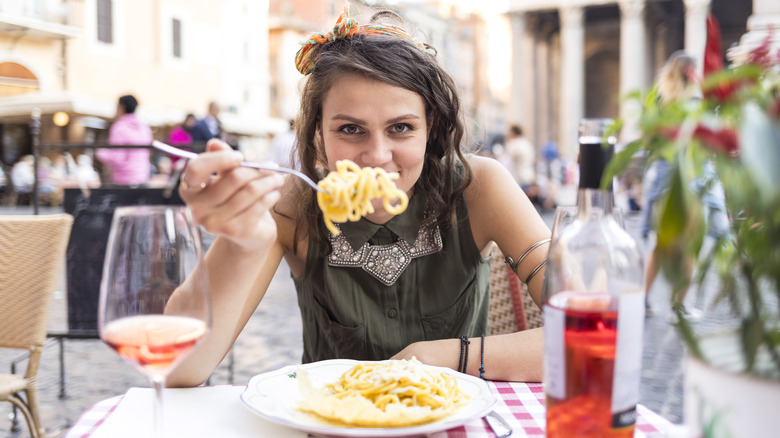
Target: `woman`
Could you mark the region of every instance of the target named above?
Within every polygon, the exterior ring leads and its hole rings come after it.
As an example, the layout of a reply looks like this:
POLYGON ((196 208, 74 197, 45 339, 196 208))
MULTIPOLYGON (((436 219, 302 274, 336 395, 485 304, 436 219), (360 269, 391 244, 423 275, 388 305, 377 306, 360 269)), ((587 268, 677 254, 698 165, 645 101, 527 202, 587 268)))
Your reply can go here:
MULTIPOLYGON (((319 179, 340 160, 347 159, 362 167, 379 167, 401 175, 395 184, 409 195, 409 209, 395 218, 375 202, 376 211, 357 222, 343 223, 338 238, 327 233, 313 190, 298 181, 239 167, 241 157, 223 143, 211 141, 206 151, 187 165, 180 193, 201 225, 218 236, 207 256, 214 306, 213 332, 168 380, 173 385, 195 385, 205 380, 222 359, 260 301, 283 256, 294 278, 304 326, 304 362, 340 357, 359 359, 417 358, 429 364, 458 368, 465 344, 458 336, 472 336, 465 371, 478 376, 483 362, 485 379, 541 381, 542 335, 540 329, 487 338, 482 358, 480 335, 487 334, 489 258, 492 242, 496 242, 504 253, 516 256, 549 236, 549 230, 508 172, 495 160, 474 156, 465 157, 460 150, 463 133, 455 84, 430 51, 396 26, 375 24, 360 26, 344 11, 332 33, 313 35, 297 56, 297 67, 308 76, 296 125, 298 162, 312 179, 319 179)), ((523 281, 535 270, 528 286, 539 304, 546 245, 540 243, 515 269, 523 281)))
POLYGON ((197 122, 196 118, 193 113, 188 113, 182 123, 173 127, 170 132, 168 138, 168 142, 172 145, 191 145, 193 141, 192 131, 197 122))
MULTIPOLYGON (((700 91, 697 77, 695 60, 684 51, 680 50, 673 53, 659 72, 657 82, 659 101, 664 105, 690 105, 700 99, 700 91)), ((707 236, 717 240, 726 238, 729 234, 729 220, 726 212, 725 193, 711 162, 707 160, 703 165, 701 175, 695 179, 691 189, 700 196, 704 207, 707 236)), ((653 224, 654 218, 653 211, 655 204, 663 199, 667 192, 671 172, 677 171, 663 158, 659 158, 650 165, 644 186, 649 188, 642 228, 642 234, 646 238, 653 224)), ((672 308, 685 315, 689 322, 696 322, 704 316, 700 309, 684 304, 689 289, 694 267, 692 257, 685 257, 681 267, 685 281, 673 285, 672 298, 672 308)), ((646 314, 652 315, 656 312, 649 304, 649 295, 660 268, 657 252, 652 250, 648 258, 645 271, 646 314)), ((678 312, 672 312, 669 316, 669 322, 678 323, 678 312)))

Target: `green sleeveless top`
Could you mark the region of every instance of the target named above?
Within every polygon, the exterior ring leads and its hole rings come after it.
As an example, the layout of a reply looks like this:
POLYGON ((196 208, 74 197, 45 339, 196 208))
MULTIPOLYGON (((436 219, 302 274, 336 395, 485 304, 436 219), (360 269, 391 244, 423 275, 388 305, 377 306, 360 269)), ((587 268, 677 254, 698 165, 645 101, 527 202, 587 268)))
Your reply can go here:
POLYGON ((413 342, 487 334, 489 302, 489 259, 482 257, 473 239, 465 203, 462 197, 457 207, 458 226, 447 229, 421 229, 419 225, 425 214, 426 196, 422 193, 415 193, 410 200, 407 210, 381 226, 364 219, 339 225, 343 233, 337 238, 332 238, 333 252, 327 256, 315 240, 310 237, 305 272, 300 278, 294 278, 303 324, 303 363, 335 358, 348 358, 360 360, 385 360, 413 342))

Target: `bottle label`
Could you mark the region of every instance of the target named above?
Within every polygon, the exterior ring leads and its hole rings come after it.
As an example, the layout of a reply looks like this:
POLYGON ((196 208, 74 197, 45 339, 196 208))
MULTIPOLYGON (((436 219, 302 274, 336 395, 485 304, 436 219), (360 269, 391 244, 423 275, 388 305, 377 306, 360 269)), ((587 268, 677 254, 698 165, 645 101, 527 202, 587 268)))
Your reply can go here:
POLYGON ((545 389, 546 393, 553 398, 564 399, 566 394, 565 334, 565 315, 564 311, 545 304, 543 313, 544 329, 544 344, 545 356, 544 375, 545 389))
POLYGON ((644 320, 644 292, 639 289, 625 291, 620 295, 617 325, 618 329, 613 378, 613 390, 611 408, 614 416, 613 421, 617 421, 618 417, 628 420, 630 416, 625 414, 635 409, 639 399, 639 387, 641 379, 642 347, 644 320))

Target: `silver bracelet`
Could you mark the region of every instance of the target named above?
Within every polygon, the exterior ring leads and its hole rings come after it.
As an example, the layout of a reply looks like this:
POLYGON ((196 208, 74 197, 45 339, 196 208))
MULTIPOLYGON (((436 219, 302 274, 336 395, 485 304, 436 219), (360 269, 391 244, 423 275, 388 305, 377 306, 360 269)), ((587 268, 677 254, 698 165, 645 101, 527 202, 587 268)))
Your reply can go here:
POLYGON ((525 280, 525 284, 528 285, 531 280, 546 264, 548 260, 546 257, 545 259, 536 266, 525 280))
MULTIPOLYGON (((551 239, 547 238, 535 243, 525 250, 520 256, 517 261, 513 261, 512 257, 506 256, 504 261, 517 276, 517 269, 519 265, 533 250, 542 245, 551 241, 551 239)), ((529 280, 540 268, 540 266, 537 266, 529 277, 529 280)))

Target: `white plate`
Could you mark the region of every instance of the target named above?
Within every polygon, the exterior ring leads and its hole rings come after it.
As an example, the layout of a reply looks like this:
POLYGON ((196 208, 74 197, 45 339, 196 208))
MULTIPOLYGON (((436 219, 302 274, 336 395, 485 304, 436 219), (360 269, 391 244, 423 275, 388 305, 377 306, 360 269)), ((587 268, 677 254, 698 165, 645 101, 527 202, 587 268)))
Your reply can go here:
POLYGON ((346 371, 359 362, 354 360, 336 359, 301 365, 291 365, 272 372, 257 375, 250 379, 246 389, 241 396, 242 401, 253 411, 268 420, 282 425, 320 435, 340 437, 405 437, 425 435, 454 428, 486 415, 496 403, 496 399, 483 380, 445 368, 429 367, 444 372, 456 378, 459 388, 471 398, 469 403, 455 413, 437 421, 419 426, 392 428, 372 428, 335 426, 310 414, 296 410, 297 402, 301 398, 295 373, 299 366, 308 372, 313 386, 318 387, 335 381, 346 371))

